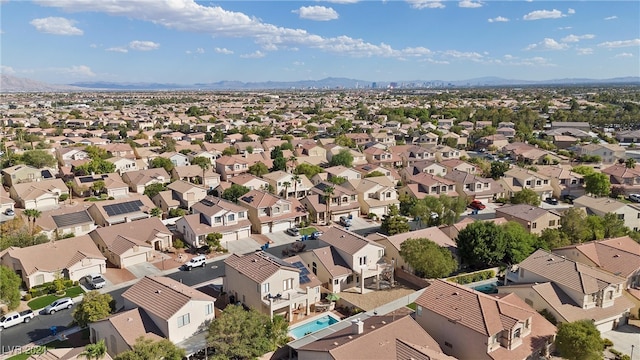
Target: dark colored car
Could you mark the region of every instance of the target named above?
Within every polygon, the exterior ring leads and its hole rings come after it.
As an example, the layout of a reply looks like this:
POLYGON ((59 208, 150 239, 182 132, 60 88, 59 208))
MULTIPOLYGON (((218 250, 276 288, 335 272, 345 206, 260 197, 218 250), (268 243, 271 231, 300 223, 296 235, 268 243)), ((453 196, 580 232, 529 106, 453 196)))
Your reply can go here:
POLYGON ((546 199, 546 202, 549 204, 553 205, 557 205, 558 203, 558 199, 554 197, 550 197, 546 199))
POLYGON ((469 205, 472 209, 478 210, 482 210, 486 208, 486 207, 481 201, 477 200, 473 200, 469 205))
POLYGON ((575 195, 567 194, 563 196, 563 200, 568 203, 573 204, 573 202, 577 197, 575 195))

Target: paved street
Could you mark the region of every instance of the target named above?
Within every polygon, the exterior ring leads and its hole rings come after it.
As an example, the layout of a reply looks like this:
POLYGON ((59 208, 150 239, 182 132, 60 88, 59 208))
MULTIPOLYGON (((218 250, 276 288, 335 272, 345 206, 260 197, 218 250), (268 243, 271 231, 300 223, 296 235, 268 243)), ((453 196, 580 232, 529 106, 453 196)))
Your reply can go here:
POLYGON ((604 332, 601 337, 610 339, 614 344, 613 348, 621 352, 630 356, 632 351, 632 345, 633 347, 633 356, 631 360, 640 360, 640 328, 632 325, 623 325, 625 326, 620 326, 615 330, 604 332))

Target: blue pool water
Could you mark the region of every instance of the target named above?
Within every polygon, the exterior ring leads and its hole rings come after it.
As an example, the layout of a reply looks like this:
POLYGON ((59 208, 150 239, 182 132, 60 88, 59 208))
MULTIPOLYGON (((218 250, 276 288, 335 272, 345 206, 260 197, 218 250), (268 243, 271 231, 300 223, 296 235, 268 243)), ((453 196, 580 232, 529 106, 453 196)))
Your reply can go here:
POLYGON ((325 316, 301 325, 295 327, 290 329, 290 333, 294 338, 298 339, 303 337, 311 333, 316 332, 340 321, 336 318, 326 315, 325 316))
POLYGON ((484 284, 472 287, 473 289, 481 292, 487 294, 493 294, 498 292, 497 288, 498 284, 498 280, 493 282, 484 284))

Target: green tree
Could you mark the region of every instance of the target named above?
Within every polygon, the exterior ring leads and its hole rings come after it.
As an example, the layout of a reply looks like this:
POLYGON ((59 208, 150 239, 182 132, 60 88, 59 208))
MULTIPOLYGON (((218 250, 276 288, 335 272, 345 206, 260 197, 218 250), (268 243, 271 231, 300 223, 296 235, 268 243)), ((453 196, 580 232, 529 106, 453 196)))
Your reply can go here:
POLYGON ((84 151, 88 154, 89 158, 94 159, 92 160, 101 159, 103 160, 109 158, 110 156, 106 150, 102 148, 93 145, 89 145, 84 148, 84 151))
POLYGON ((322 198, 325 204, 326 210, 325 208, 326 225, 330 224, 331 220, 331 213, 330 208, 331 200, 335 191, 335 187, 331 186, 326 186, 323 190, 323 194, 322 198))
POLYGON ((600 217, 603 231, 602 238, 611 238, 624 236, 628 234, 631 230, 625 226, 624 220, 614 213, 607 213, 604 217, 600 217))
POLYGON ((510 167, 509 163, 505 162, 497 161, 492 161, 490 167, 490 174, 492 178, 496 180, 504 176, 504 173, 508 171, 510 167))
POLYGON ((20 288, 22 281, 19 275, 11 269, 3 265, 0 265, 0 302, 7 305, 8 309, 11 310, 16 309, 20 305, 20 301, 21 297, 20 288))
POLYGON ((221 240, 223 236, 221 233, 209 233, 206 237, 206 239, 207 245, 216 250, 219 250, 221 247, 221 240))
POLYGON ((458 264, 451 252, 447 249, 426 238, 419 238, 415 239, 409 239, 401 243, 400 255, 409 265, 419 277, 434 278, 440 278, 448 276, 457 269, 458 264))
POLYGON ((550 250, 561 247, 570 245, 571 242, 567 235, 560 229, 555 229, 547 228, 541 233, 539 238, 540 246, 545 249, 550 250))
POLYGON ((601 173, 595 173, 584 176, 585 182, 585 191, 595 196, 609 196, 611 189, 611 184, 608 175, 601 173))
POLYGON ((572 169, 573 172, 580 174, 584 176, 594 173, 595 171, 592 167, 584 165, 579 165, 581 166, 577 166, 572 169))
POLYGON ((470 224, 460 231, 456 239, 459 257, 462 263, 476 269, 484 268, 488 266, 492 266, 499 265, 505 257, 507 242, 505 237, 504 230, 493 222, 486 222, 478 221, 470 224))
POLYGON ((625 167, 631 169, 635 168, 636 164, 636 160, 633 158, 627 158, 625 161, 625 167))
POLYGON ((255 176, 260 177, 270 172, 268 168, 265 164, 261 162, 257 162, 249 167, 249 173, 255 176))
POLYGON ((92 183, 91 188, 94 192, 99 194, 100 193, 105 189, 106 185, 104 181, 102 180, 98 180, 92 183))
POLYGON ((277 316, 272 321, 269 316, 252 309, 248 311, 244 310, 242 306, 229 305, 216 320, 210 323, 207 339, 208 346, 214 349, 216 358, 223 359, 250 359, 257 358, 266 353, 274 350, 286 343, 288 324, 277 316))
POLYGON ((235 147, 230 146, 230 147, 225 148, 222 152, 223 157, 224 156, 228 156, 237 154, 237 151, 235 147))
POLYGON ((332 176, 327 180, 331 183, 335 185, 341 185, 347 182, 347 178, 339 176, 332 176))
POLYGON ((391 235, 408 232, 410 231, 410 227, 407 220, 404 216, 400 215, 398 207, 395 205, 389 206, 388 214, 383 215, 383 218, 381 224, 381 230, 384 234, 391 235))
POLYGON ((49 167, 55 166, 58 163, 52 154, 46 151, 37 149, 33 150, 26 151, 22 154, 21 159, 25 164, 38 168, 49 167))
POLYGON ((294 188, 294 198, 299 198, 297 189, 300 184, 300 176, 296 174, 295 173, 292 177, 291 181, 292 181, 294 188))
POLYGON ((333 155, 330 161, 329 165, 332 166, 340 166, 351 167, 353 163, 354 158, 353 157, 350 150, 346 149, 342 149, 344 150, 340 150, 338 154, 333 155))
POLYGON ((385 176, 385 174, 380 171, 376 170, 374 171, 372 171, 372 172, 365 175, 365 178, 376 177, 385 176))
POLYGON ((349 138, 344 134, 341 134, 336 137, 334 141, 335 144, 338 145, 345 147, 354 148, 356 147, 355 141, 353 139, 349 138))
POLYGON ((152 210, 151 208, 150 214, 155 217, 161 217, 163 212, 161 208, 155 207, 152 210))
POLYGON ((300 164, 295 168, 294 173, 300 175, 304 175, 309 179, 310 179, 314 176, 319 173, 323 173, 324 169, 321 167, 317 165, 307 164, 308 163, 304 163, 300 164))
POLYGON ((171 161, 170 159, 163 157, 157 157, 153 159, 152 159, 149 165, 152 168, 163 168, 168 172, 166 173, 170 173, 174 167, 174 165, 171 161))
POLYGON ((35 209, 27 209, 23 211, 23 214, 27 217, 31 234, 34 235, 36 230, 36 226, 35 224, 36 220, 40 217, 42 213, 39 210, 35 209))
POLYGON ((197 165, 203 167, 200 165, 202 165, 210 167, 211 166, 211 162, 207 157, 201 156, 196 156, 190 161, 191 165, 197 165))
POLYGON ((501 261, 511 264, 515 264, 519 263, 525 259, 537 249, 539 244, 539 240, 537 236, 528 232, 522 225, 516 222, 510 221, 500 226, 504 232, 505 241, 506 243, 505 256, 501 261))
POLYGON ((570 208, 563 212, 561 219, 561 230, 572 244, 580 243, 590 238, 590 232, 587 226, 586 219, 586 214, 583 209, 578 208, 570 208))
POLYGON ((230 187, 224 190, 221 196, 223 199, 231 201, 235 203, 237 203, 238 199, 250 191, 251 190, 247 187, 237 184, 232 184, 230 187))
POLYGON ((94 359, 97 360, 101 359, 105 357, 107 353, 107 348, 103 339, 94 344, 89 344, 85 346, 85 350, 78 355, 86 358, 90 360, 94 359))
POLYGON ((75 170, 77 174, 87 175, 92 174, 104 174, 111 173, 115 171, 116 167, 113 163, 100 159, 93 159, 86 163, 79 166, 75 167, 75 170))
POLYGON ((511 203, 516 204, 526 204, 535 206, 539 206, 541 201, 539 195, 534 191, 530 189, 526 188, 522 190, 515 193, 511 199, 511 203))
POLYGON ((164 339, 157 341, 141 337, 136 340, 135 344, 132 349, 133 350, 126 351, 117 355, 113 360, 182 360, 186 354, 184 349, 178 347, 169 340, 168 339, 164 339))
POLYGON ((88 324, 105 318, 115 311, 115 302, 110 294, 102 294, 95 290, 85 293, 81 302, 77 305, 72 314, 73 318, 78 325, 83 328, 89 325, 88 324))
POLYGON ((287 162, 285 158, 281 156, 274 159, 273 160, 273 166, 271 169, 272 172, 279 171, 286 171, 287 167, 287 162))
POLYGON ((591 320, 581 320, 569 323, 559 323, 555 343, 558 351, 563 358, 570 360, 597 360, 603 358, 604 342, 599 331, 591 320))
POLYGON ((145 186, 144 194, 150 198, 151 198, 155 197, 159 192, 164 191, 166 190, 166 186, 164 184, 160 183, 156 183, 145 186))

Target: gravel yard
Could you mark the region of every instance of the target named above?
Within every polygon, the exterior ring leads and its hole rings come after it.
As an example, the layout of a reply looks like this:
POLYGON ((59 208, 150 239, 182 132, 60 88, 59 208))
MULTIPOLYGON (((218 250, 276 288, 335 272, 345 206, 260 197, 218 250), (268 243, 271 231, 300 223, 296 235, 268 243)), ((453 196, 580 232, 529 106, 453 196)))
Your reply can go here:
POLYGON ((365 311, 373 310, 385 304, 406 296, 415 292, 415 290, 398 283, 394 288, 378 290, 365 289, 365 294, 360 294, 358 289, 349 289, 339 294, 341 298, 365 311))

